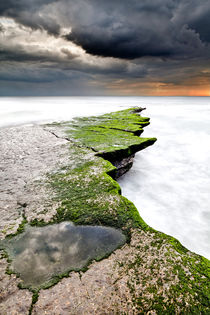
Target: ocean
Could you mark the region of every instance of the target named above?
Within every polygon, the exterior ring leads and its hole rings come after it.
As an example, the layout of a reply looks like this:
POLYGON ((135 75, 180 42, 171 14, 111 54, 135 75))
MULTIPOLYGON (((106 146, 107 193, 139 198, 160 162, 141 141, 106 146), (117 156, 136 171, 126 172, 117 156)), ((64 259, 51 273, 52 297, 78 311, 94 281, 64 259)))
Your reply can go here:
POLYGON ((133 168, 118 180, 122 190, 122 194, 134 203, 145 222, 154 228, 175 237, 187 248, 210 259, 210 123, 210 97, 39 97, 0 98, 0 128, 11 126, 36 124, 56 121, 69 120, 74 117, 96 115, 136 106, 147 107, 141 115, 151 117, 151 124, 144 130, 143 137, 157 137, 157 142, 152 146, 136 154, 133 168))

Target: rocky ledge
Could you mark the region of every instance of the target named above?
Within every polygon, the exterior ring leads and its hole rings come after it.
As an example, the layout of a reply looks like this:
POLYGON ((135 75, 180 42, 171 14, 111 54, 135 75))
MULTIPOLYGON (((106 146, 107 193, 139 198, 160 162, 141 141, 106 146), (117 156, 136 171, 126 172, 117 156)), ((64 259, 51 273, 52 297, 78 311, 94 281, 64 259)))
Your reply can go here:
MULTIPOLYGON (((174 238, 154 230, 143 221, 134 205, 122 195, 119 185, 115 180, 132 166, 132 160, 135 153, 154 143, 157 139, 139 137, 143 131, 143 127, 149 124, 149 119, 139 115, 140 109, 131 109, 95 117, 78 118, 73 121, 42 126, 30 126, 5 128, 0 131, 1 159, 0 166, 0 178, 1 182, 0 195, 1 258, 0 263, 0 314, 167 314, 209 314, 209 261, 185 248, 174 238), (29 226, 38 227, 37 231, 43 228, 70 221, 77 225, 104 226, 122 231, 125 241, 114 251, 106 256, 88 260, 86 267, 77 270, 69 269, 62 273, 56 272, 45 283, 35 287, 25 284, 22 275, 13 269, 15 256, 10 254, 5 244, 21 238, 29 226)), ((51 263, 58 263, 60 258, 56 253, 56 240, 48 251, 53 253, 51 263)), ((73 252, 77 252, 76 241, 73 252)))

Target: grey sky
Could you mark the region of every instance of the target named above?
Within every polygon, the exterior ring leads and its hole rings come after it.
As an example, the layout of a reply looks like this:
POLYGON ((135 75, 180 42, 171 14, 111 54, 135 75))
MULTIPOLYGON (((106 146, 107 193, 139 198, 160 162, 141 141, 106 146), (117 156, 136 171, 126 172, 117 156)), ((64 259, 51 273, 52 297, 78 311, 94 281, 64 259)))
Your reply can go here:
POLYGON ((123 0, 58 0, 9 0, 0 2, 0 95, 128 95, 156 95, 169 94, 192 95, 199 95, 199 91, 207 96, 210 89, 210 18, 210 0, 131 0, 127 1, 123 0))

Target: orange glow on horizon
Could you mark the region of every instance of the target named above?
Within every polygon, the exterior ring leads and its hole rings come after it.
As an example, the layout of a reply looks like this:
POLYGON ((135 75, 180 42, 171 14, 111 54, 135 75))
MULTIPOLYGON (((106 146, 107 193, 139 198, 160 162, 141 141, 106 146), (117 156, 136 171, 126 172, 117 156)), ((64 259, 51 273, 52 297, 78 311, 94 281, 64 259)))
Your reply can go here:
POLYGON ((110 89, 115 90, 122 95, 132 95, 139 96, 137 95, 160 96, 210 96, 210 83, 209 78, 203 77, 199 77, 186 81, 182 85, 173 83, 151 82, 128 82, 125 80, 117 80, 107 86, 110 89))

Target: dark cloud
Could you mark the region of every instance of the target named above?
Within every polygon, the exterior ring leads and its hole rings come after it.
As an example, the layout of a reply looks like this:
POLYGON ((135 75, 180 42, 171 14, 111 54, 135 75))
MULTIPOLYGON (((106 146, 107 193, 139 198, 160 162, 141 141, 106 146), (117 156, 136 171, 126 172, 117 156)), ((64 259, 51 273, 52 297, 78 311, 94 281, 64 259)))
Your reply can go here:
POLYGON ((210 42, 210 37, 209 33, 210 25, 210 1, 208 0, 204 0, 200 1, 194 0, 188 1, 190 0, 186 0, 184 1, 180 1, 180 2, 174 14, 173 21, 176 25, 186 25, 191 29, 192 29, 199 35, 200 39, 204 42, 210 42))
MULTIPOLYGON (((77 80, 79 77, 81 80, 81 73, 79 76, 78 72, 73 71, 67 72, 63 72, 62 70, 53 68, 33 66, 33 65, 29 67, 25 68, 15 67, 15 65, 13 65, 12 70, 9 66, 9 68, 0 70, 0 80, 3 81, 27 82, 34 83, 48 83, 57 81, 58 82, 64 80, 70 81, 73 80, 77 80), (7 70, 11 70, 13 71, 12 72, 7 70)), ((88 76, 86 74, 86 80, 88 76)))
POLYGON ((210 43, 210 8, 200 16, 195 19, 195 20, 190 23, 189 22, 189 27, 195 30, 199 35, 202 41, 210 43))
POLYGON ((40 62, 49 61, 52 59, 48 56, 39 54, 36 54, 32 52, 27 53, 22 49, 17 49, 18 47, 17 48, 16 46, 16 50, 12 49, 0 48, 0 62, 6 62, 4 61, 11 62, 22 62, 26 63, 31 62, 35 62, 33 61, 40 62))
POLYGON ((0 23, 0 32, 4 32, 4 28, 0 23))
MULTIPOLYGON (((88 53, 105 57, 111 57, 129 59, 139 58, 145 56, 169 58, 183 56, 192 56, 203 53, 203 47, 202 40, 206 39, 210 36, 207 27, 210 23, 208 19, 208 14, 206 10, 199 10, 202 3, 198 1, 191 6, 187 0, 183 1, 172 1, 168 0, 156 1, 152 0, 138 1, 134 0, 126 1, 93 1, 88 1, 89 6, 84 21, 81 17, 82 13, 78 11, 78 16, 71 17, 72 23, 72 32, 66 36, 66 38, 83 47, 88 53), (185 15, 198 8, 198 13, 187 23, 185 15), (178 13, 181 18, 174 18, 180 10, 180 6, 187 11, 178 13), (96 16, 96 20, 93 20, 93 16, 96 16), (185 8, 182 3, 186 4, 185 8)), ((208 6, 210 10, 210 1, 208 6)))
POLYGON ((207 30, 210 29, 210 11, 206 17, 206 21, 204 18, 204 20, 202 19, 195 22, 190 26, 195 29, 200 29, 199 35, 200 35, 201 40, 206 42, 210 43, 210 32, 207 30), (205 27, 208 26, 207 28, 205 27))
POLYGON ((209 42, 210 38, 209 28, 210 24, 209 14, 210 14, 210 0, 146 0, 142 1, 134 0, 117 0, 113 1, 109 0, 39 0, 10 0, 8 1, 2 1, 0 5, 0 15, 14 18, 17 22, 35 29, 45 29, 51 34, 58 35, 62 27, 68 27, 72 30, 65 38, 75 43, 83 48, 90 54, 105 57, 123 58, 128 60, 138 58, 145 56, 169 58, 179 56, 193 55, 198 53, 202 55, 202 41, 209 42))
POLYGON ((7 64, 6 68, 9 70, 0 71, 0 80, 3 79, 9 81, 15 80, 37 82, 40 80, 40 82, 54 81, 60 79, 68 79, 73 77, 82 76, 89 80, 94 78, 94 76, 106 76, 110 78, 120 78, 125 75, 128 78, 144 78, 147 74, 147 70, 144 65, 136 64, 131 64, 127 62, 118 62, 110 61, 110 63, 106 63, 99 66, 97 63, 88 63, 81 59, 75 54, 71 53, 67 48, 61 48, 61 52, 65 55, 61 56, 50 55, 48 50, 41 53, 40 52, 26 51, 17 45, 11 49, 5 48, 0 50, 0 68, 5 68, 5 61, 7 64))
POLYGON ((97 92, 94 84, 93 87, 90 83, 93 78, 88 74, 77 71, 67 71, 65 72, 59 69, 52 67, 45 67, 42 65, 32 65, 25 68, 23 63, 22 67, 18 64, 12 64, 4 68, 5 67, 0 66, 0 96, 48 96, 83 95, 97 95, 103 94, 103 90, 98 87, 97 92))
POLYGON ((144 56, 158 56, 169 57, 173 52, 170 46, 167 42, 162 41, 161 36, 151 31, 148 37, 144 39, 143 31, 136 34, 135 30, 126 30, 122 29, 117 30, 113 33, 109 34, 104 27, 100 29, 91 26, 90 28, 73 29, 72 33, 66 36, 66 40, 67 39, 82 47, 88 53, 95 55, 106 57, 111 57, 127 59, 133 59, 138 58, 144 56))
POLYGON ((82 13, 78 11, 79 19, 75 19, 75 14, 72 18, 73 22, 72 31, 66 38, 83 47, 88 53, 105 57, 114 57, 119 58, 132 59, 144 56, 169 56, 173 53, 173 43, 172 36, 174 32, 174 28, 170 20, 172 16, 172 11, 174 7, 173 1, 137 1, 133 0, 127 1, 120 1, 88 1, 89 6, 84 20, 82 17, 82 13), (96 20, 92 20, 95 15, 96 20))
MULTIPOLYGON (((90 82, 94 82, 95 86, 104 85, 115 80, 124 80, 140 82, 160 81, 166 83, 175 83, 184 82, 187 77, 201 75, 209 63, 210 47, 210 0, 205 0, 77 0, 9 0, 0 2, 0 15, 14 20, 20 25, 20 31, 23 24, 33 30, 45 30, 36 34, 46 34, 48 42, 59 39, 62 43, 56 47, 54 53, 51 46, 44 43, 42 38, 39 43, 31 44, 29 38, 25 43, 15 30, 9 35, 12 45, 8 44, 5 36, 4 44, 0 50, 0 63, 8 68, 0 72, 0 79, 7 81, 15 81, 36 83, 64 82, 65 80, 74 86, 83 82, 83 88, 87 90, 90 82), (72 42, 83 48, 88 54, 81 53, 76 49, 71 50, 68 45, 72 42)), ((0 25, 0 37, 7 33, 5 24, 0 25)), ((23 36, 27 36, 28 28, 23 36)))
POLYGON ((8 0, 6 1, 0 1, 0 16, 3 16, 15 19, 19 23, 32 28, 33 29, 43 29, 47 30, 51 34, 58 35, 59 33, 60 27, 55 18, 49 15, 45 15, 43 11, 47 5, 51 4, 59 0, 8 0))

